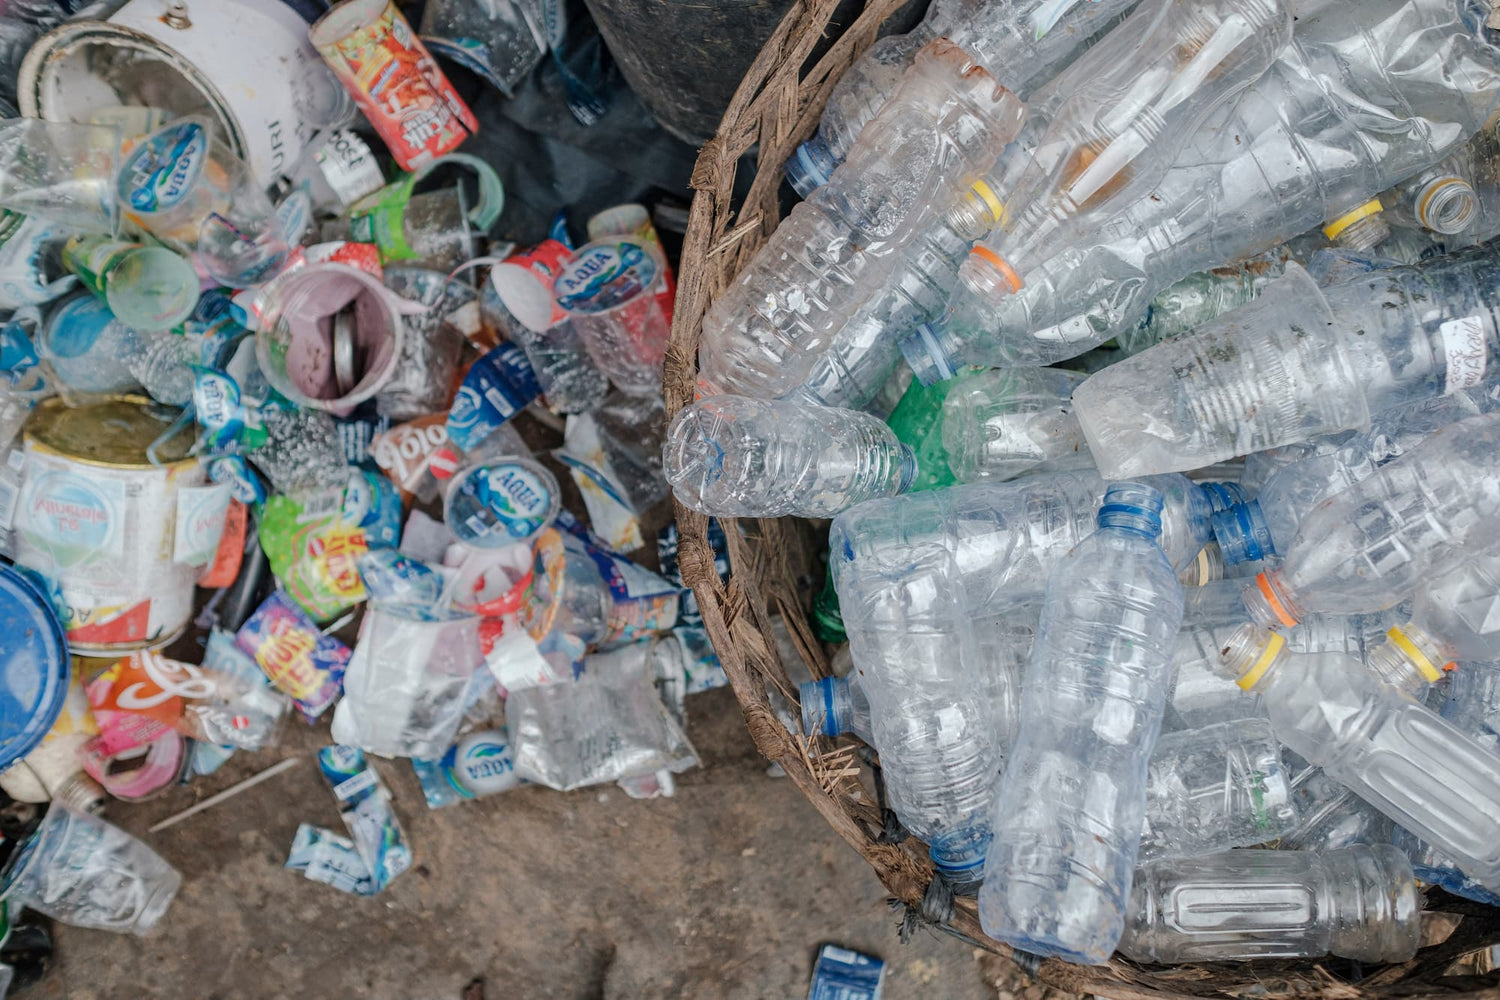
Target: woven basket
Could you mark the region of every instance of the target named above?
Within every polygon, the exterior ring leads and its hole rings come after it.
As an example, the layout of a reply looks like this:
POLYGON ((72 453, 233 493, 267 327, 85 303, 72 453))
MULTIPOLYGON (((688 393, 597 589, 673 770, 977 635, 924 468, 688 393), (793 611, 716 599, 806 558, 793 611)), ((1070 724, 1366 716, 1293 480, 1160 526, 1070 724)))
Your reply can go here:
MULTIPOLYGON (((1047 986, 1079 993, 1099 993, 1113 999, 1235 996, 1337 998, 1341 1000, 1426 996, 1500 997, 1500 976, 1480 950, 1500 940, 1500 910, 1431 890, 1428 895, 1427 945, 1412 962, 1377 969, 1337 958, 1167 967, 1139 965, 1119 957, 1102 966, 1082 968, 1052 958, 1038 964, 983 935, 974 899, 929 891, 934 873, 925 845, 913 840, 894 844, 880 802, 878 765, 872 752, 853 739, 804 738, 778 722, 771 698, 796 707, 797 693, 778 652, 774 615, 815 678, 829 675, 829 656, 807 625, 806 611, 825 573, 819 557, 826 548, 826 524, 790 519, 722 520, 733 574, 721 583, 707 537, 708 518, 676 504, 680 571, 695 593, 703 618, 760 753, 780 766, 837 833, 865 858, 906 915, 902 929, 931 924, 1020 965, 1047 986)), ((699 332, 705 311, 772 233, 780 217, 781 167, 797 144, 811 135, 838 76, 875 40, 878 28, 903 0, 868 0, 863 12, 815 63, 807 65, 815 48, 826 39, 837 0, 797 0, 766 43, 729 104, 715 137, 702 148, 692 176, 693 200, 683 248, 672 334, 665 365, 664 392, 668 419, 693 400, 699 332), (740 157, 756 148, 756 172, 743 199, 734 198, 740 157)))

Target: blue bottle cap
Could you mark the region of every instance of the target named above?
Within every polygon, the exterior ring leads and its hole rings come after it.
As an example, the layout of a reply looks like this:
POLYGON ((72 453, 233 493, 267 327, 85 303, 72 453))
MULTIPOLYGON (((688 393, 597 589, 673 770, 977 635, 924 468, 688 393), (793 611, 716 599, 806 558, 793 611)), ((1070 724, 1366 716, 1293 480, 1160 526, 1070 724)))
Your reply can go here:
POLYGON ((48 601, 30 582, 9 566, 0 566, 0 659, 6 682, 0 686, 0 771, 24 757, 40 743, 56 722, 67 692, 71 665, 64 630, 48 601))

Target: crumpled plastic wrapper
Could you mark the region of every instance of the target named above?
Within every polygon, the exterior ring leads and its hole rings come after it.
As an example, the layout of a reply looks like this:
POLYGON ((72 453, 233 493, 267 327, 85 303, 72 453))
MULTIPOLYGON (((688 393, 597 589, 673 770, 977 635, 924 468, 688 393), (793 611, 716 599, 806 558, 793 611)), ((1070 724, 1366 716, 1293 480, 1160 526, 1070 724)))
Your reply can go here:
POLYGON ((657 693, 649 652, 653 641, 645 640, 611 652, 587 656, 583 675, 573 682, 546 685, 512 692, 506 705, 516 772, 521 778, 563 791, 666 771, 677 773, 697 765, 697 755, 682 728, 657 693))

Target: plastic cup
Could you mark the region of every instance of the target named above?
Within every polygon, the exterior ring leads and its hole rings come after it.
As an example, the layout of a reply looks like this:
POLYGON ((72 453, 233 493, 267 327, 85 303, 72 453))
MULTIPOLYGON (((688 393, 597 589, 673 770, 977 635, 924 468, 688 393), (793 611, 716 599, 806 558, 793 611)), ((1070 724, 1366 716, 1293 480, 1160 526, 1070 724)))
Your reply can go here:
POLYGON ((490 269, 490 281, 501 302, 518 321, 532 331, 545 331, 566 319, 567 314, 554 298, 554 285, 558 275, 574 252, 560 241, 548 239, 527 251, 513 255, 490 269))
POLYGON ((558 304, 572 316, 594 360, 616 386, 629 394, 657 393, 661 385, 662 367, 671 325, 655 293, 661 267, 655 255, 640 244, 614 237, 588 244, 573 255, 557 277, 554 290, 558 304))
POLYGON ((449 481, 444 499, 444 521, 457 539, 467 546, 484 549, 502 548, 530 541, 550 525, 560 509, 560 492, 557 480, 547 468, 529 457, 508 456, 493 459, 460 471, 449 481))
POLYGON ((116 198, 115 181, 120 149, 119 131, 109 126, 52 122, 34 118, 17 118, 0 121, 0 207, 65 225, 83 233, 115 234, 120 225, 120 204, 116 198))
POLYGON ((170 329, 190 316, 199 299, 200 285, 197 273, 187 261, 171 250, 97 237, 70 240, 63 254, 64 263, 94 294, 103 296, 111 311, 121 322, 136 330, 153 331, 170 329))
POLYGON ((420 27, 420 35, 431 51, 477 73, 509 97, 514 96, 515 89, 541 61, 547 50, 544 17, 540 4, 495 0, 479 3, 469 0, 428 0, 420 27))
POLYGON ((379 392, 377 403, 380 414, 396 421, 405 421, 443 410, 449 401, 464 339, 447 321, 457 310, 478 298, 474 289, 455 280, 449 280, 443 271, 404 266, 386 268, 383 283, 401 298, 423 305, 427 310, 407 317, 399 360, 392 377, 379 392))
POLYGON ((592 242, 612 237, 622 237, 640 243, 653 253, 661 270, 654 290, 657 300, 670 328, 675 295, 675 278, 648 210, 640 204, 629 203, 602 210, 587 221, 587 236, 592 242))
POLYGON ((181 875, 145 844, 111 824, 55 801, 35 834, 6 867, 2 897, 12 906, 27 906, 67 925, 138 934, 147 934, 167 910, 181 883, 181 875))
POLYGON ((296 404, 341 414, 373 396, 390 380, 401 354, 404 335, 402 314, 420 312, 426 307, 400 299, 371 274, 340 263, 311 264, 278 278, 265 291, 256 339, 257 359, 270 385, 296 404))

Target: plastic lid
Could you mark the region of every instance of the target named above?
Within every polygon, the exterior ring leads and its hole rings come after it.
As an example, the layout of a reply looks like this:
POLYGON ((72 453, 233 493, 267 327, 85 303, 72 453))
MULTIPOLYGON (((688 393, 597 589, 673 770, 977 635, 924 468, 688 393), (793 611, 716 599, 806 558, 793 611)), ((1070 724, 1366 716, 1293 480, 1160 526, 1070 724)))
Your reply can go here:
POLYGON ((613 310, 642 295, 650 294, 658 279, 658 266, 653 255, 638 243, 614 238, 590 243, 578 251, 563 267, 555 282, 554 290, 558 304, 570 313, 595 314, 613 310))
POLYGON ((63 627, 45 597, 22 575, 8 566, 0 566, 0 652, 4 665, 4 683, 0 687, 0 769, 6 768, 38 746, 53 726, 61 710, 68 689, 70 662, 63 627))

